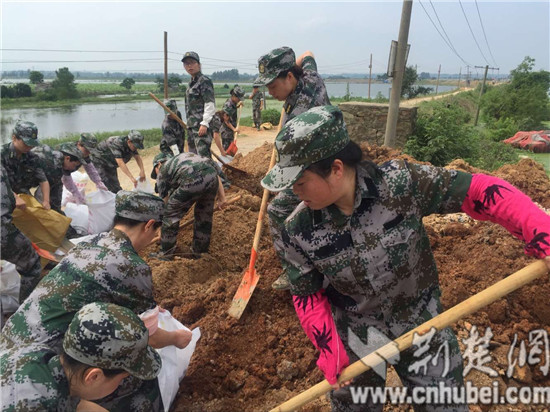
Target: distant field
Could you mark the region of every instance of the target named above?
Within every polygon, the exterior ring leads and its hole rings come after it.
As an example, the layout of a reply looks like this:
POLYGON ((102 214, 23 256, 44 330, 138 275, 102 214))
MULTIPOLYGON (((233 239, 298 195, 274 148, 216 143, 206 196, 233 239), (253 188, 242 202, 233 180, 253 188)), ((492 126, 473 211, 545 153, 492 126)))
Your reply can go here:
POLYGON ((548 176, 550 177, 550 153, 533 153, 526 150, 518 150, 518 156, 525 156, 531 158, 544 166, 545 169, 548 176))

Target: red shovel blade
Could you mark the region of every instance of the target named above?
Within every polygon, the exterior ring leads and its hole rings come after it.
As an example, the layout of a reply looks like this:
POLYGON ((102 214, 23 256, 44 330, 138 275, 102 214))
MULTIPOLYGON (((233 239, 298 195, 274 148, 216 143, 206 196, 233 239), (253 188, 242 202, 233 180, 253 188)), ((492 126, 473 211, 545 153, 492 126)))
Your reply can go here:
POLYGON ((60 260, 50 252, 39 247, 33 242, 31 242, 32 246, 36 251, 39 256, 54 262, 59 263, 60 260))
POLYGON ((238 149, 234 141, 233 140, 226 151, 226 153, 230 156, 235 156, 236 152, 237 154, 238 149))
POLYGON ((247 305, 249 300, 253 293, 255 288, 258 283, 260 277, 253 268, 252 270, 252 274, 249 268, 245 272, 241 282, 235 294, 231 305, 228 311, 229 315, 237 319, 240 319, 247 305))

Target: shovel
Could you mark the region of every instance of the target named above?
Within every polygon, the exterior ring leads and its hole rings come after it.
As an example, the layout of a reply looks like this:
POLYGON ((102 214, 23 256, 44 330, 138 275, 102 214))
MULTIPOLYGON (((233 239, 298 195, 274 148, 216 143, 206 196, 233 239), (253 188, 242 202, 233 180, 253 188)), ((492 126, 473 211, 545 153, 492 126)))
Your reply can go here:
MULTIPOLYGON (((344 369, 337 382, 346 382, 383 362, 387 359, 391 359, 397 351, 401 352, 412 346, 414 334, 422 335, 427 332, 433 327, 439 331, 451 325, 467 315, 471 314, 528 283, 548 273, 548 267, 542 259, 531 264, 462 302, 385 345, 344 369)), ((333 389, 328 381, 324 380, 273 409, 270 412, 293 411, 333 389)))
POLYGON ((222 163, 222 165, 233 171, 239 172, 247 175, 250 174, 244 170, 241 169, 233 166, 229 164, 221 157, 215 153, 213 152, 211 152, 214 157, 220 162, 222 163))
POLYGON ((61 260, 52 253, 46 250, 39 247, 36 243, 32 242, 31 243, 32 247, 33 247, 39 256, 52 262, 59 263, 60 261, 61 260))
POLYGON ((177 114, 170 110, 161 100, 156 97, 153 93, 149 92, 149 96, 153 98, 158 104, 164 108, 164 110, 171 114, 175 120, 179 123, 186 129, 187 129, 186 123, 181 120, 177 114))
MULTIPOLYGON (((226 152, 226 153, 230 156, 234 157, 238 150, 237 145, 236 146, 237 140, 238 132, 234 132, 234 139, 230 144, 226 152)), ((242 110, 242 105, 239 109, 237 122, 237 126, 235 127, 239 128, 240 121, 242 110)))
MULTIPOLYGON (((255 270, 255 265, 257 257, 257 252, 262 231, 263 221, 266 212, 269 193, 268 189, 264 189, 254 237, 248 269, 244 273, 242 280, 235 294, 231 305, 228 311, 229 315, 237 319, 240 319, 255 288, 259 279, 259 275, 255 270)), ((276 161, 276 150, 274 146, 268 171, 272 169, 276 161)), ((282 109, 277 133, 280 132, 285 114, 284 108, 282 109)))

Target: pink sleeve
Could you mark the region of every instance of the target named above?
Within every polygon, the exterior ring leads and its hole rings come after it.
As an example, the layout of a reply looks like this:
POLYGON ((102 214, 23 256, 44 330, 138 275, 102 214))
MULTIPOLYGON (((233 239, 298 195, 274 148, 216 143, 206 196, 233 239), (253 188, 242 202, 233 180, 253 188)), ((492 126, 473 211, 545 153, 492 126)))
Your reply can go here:
POLYGON ((81 192, 79 191, 70 175, 63 175, 62 178, 62 182, 67 189, 79 203, 80 204, 86 204, 85 199, 81 192))
POLYGON ((320 354, 317 364, 327 380, 331 385, 336 383, 341 371, 349 364, 349 359, 340 337, 339 337, 332 314, 329 301, 324 293, 324 289, 322 289, 313 294, 305 296, 292 296, 294 306, 301 324, 308 337, 320 352, 320 354))
POLYGON ((477 220, 488 220, 501 225, 518 238, 525 242, 525 254, 541 258, 550 255, 550 216, 535 205, 531 199, 506 181, 491 176, 480 174, 474 174, 468 191, 462 206, 462 211, 477 220))
POLYGON ((97 187, 103 190, 107 190, 107 189, 103 183, 93 163, 87 163, 83 165, 86 172, 92 181, 93 182, 95 183, 97 187))

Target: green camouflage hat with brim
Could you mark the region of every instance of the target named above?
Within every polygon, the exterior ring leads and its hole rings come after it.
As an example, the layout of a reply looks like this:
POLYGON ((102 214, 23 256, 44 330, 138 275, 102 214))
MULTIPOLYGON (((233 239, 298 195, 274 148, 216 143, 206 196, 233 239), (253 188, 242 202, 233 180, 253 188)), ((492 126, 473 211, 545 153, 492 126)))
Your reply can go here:
POLYGON ((232 89, 233 91, 233 95, 240 99, 241 99, 244 97, 245 93, 243 89, 238 85, 234 85, 236 86, 232 89))
POLYGON ((80 136, 79 143, 86 148, 90 150, 96 148, 98 143, 98 141, 95 135, 91 133, 82 133, 80 136))
POLYGON ((161 221, 164 210, 164 203, 161 198, 153 194, 141 191, 127 191, 121 190, 116 194, 115 203, 115 211, 117 216, 123 217, 137 221, 146 222, 150 220, 161 221))
POLYGON ((130 141, 134 144, 137 149, 144 149, 144 143, 143 145, 144 138, 142 134, 139 131, 135 130, 131 130, 127 136, 130 141))
POLYGON ((258 64, 259 76, 254 83, 264 84, 267 85, 277 78, 277 76, 282 72, 291 69, 296 63, 296 59, 294 51, 289 47, 281 47, 272 50, 258 59, 258 64))
POLYGON ((168 99, 164 100, 164 105, 170 109, 171 111, 175 113, 177 110, 177 105, 176 100, 172 99, 168 99))
POLYGON ((334 155, 343 149, 350 141, 344 121, 342 112, 335 106, 320 106, 311 109, 299 115, 287 122, 276 138, 275 143, 278 159, 276 164, 261 182, 263 187, 274 192, 283 190, 292 186, 310 165, 334 155))
POLYGON ((63 348, 67 355, 87 365, 104 369, 121 369, 140 379, 147 380, 154 379, 159 374, 162 364, 161 358, 157 351, 148 345, 149 333, 142 320, 130 309, 110 303, 96 302, 82 307, 74 316, 65 334, 63 341, 63 348))
POLYGON ((28 146, 34 147, 39 145, 38 137, 38 133, 37 126, 32 122, 28 121, 18 120, 15 125, 12 134, 16 136, 16 138, 20 139, 28 146))
POLYGON ((76 157, 80 163, 84 163, 84 160, 82 152, 78 148, 74 143, 62 143, 56 147, 57 150, 62 152, 65 155, 76 157))
POLYGON ((181 60, 183 62, 185 62, 185 60, 190 58, 193 59, 199 63, 200 63, 200 59, 198 54, 196 52, 190 51, 184 54, 181 60))
POLYGON ((153 168, 151 174, 151 178, 153 179, 157 179, 157 177, 156 166, 167 161, 168 160, 173 157, 173 156, 168 153, 162 152, 160 152, 154 157, 153 162, 153 168))
POLYGON ((253 83, 253 88, 257 88, 262 86, 264 85, 260 82, 256 80, 253 83))

